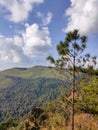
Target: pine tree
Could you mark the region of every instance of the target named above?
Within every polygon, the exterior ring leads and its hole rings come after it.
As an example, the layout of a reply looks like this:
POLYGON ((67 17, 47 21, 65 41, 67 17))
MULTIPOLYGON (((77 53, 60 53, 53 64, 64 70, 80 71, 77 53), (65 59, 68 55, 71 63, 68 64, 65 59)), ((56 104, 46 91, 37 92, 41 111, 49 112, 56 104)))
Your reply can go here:
POLYGON ((75 30, 66 34, 66 37, 64 41, 60 41, 60 42, 57 46, 57 51, 59 55, 59 58, 58 59, 54 59, 52 56, 48 56, 47 59, 48 61, 49 59, 50 63, 55 65, 55 67, 61 70, 68 70, 69 72, 72 76, 72 102, 71 100, 72 108, 72 130, 74 130, 74 122, 75 106, 75 88, 77 80, 76 79, 77 75, 80 71, 82 67, 86 67, 90 68, 88 69, 89 71, 87 72, 92 72, 90 71, 94 64, 96 64, 96 57, 93 57, 91 58, 90 54, 84 54, 84 50, 86 49, 87 36, 84 35, 82 36, 81 37, 78 30, 75 30))

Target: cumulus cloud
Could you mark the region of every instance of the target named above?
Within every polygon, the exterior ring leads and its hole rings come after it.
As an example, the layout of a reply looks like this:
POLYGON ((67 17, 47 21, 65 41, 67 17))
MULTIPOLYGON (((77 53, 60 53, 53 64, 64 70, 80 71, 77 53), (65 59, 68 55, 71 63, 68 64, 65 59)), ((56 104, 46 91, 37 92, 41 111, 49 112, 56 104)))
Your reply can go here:
POLYGON ((39 4, 44 2, 44 0, 0 0, 0 4, 3 8, 4 6, 7 12, 8 10, 7 17, 10 21, 17 22, 15 23, 20 22, 26 20, 28 17, 29 13, 33 8, 34 4, 39 4))
POLYGON ((37 12, 37 16, 42 19, 43 25, 45 26, 49 24, 50 24, 51 21, 53 16, 51 12, 49 12, 48 11, 47 16, 44 16, 41 12, 37 12))
POLYGON ((27 61, 30 62, 30 60, 36 57, 36 58, 42 56, 45 58, 48 53, 48 51, 51 47, 51 40, 48 28, 46 27, 44 27, 40 28, 36 23, 31 25, 27 24, 26 23, 26 27, 24 31, 23 30, 21 36, 15 35, 17 36, 11 37, 9 38, 2 35, 0 35, 0 60, 2 64, 9 64, 13 63, 11 64, 17 64, 18 66, 18 63, 27 63, 27 61))
POLYGON ((22 52, 22 48, 18 47, 20 46, 15 45, 15 39, 13 38, 8 38, 2 35, 0 35, 0 49, 1 47, 0 52, 0 61, 2 62, 6 62, 4 63, 9 62, 17 63, 21 61, 22 61, 23 57, 24 57, 22 52))
POLYGON ((79 29, 80 31, 80 33, 88 34, 90 33, 94 33, 98 32, 98 0, 70 0, 71 2, 71 7, 70 7, 66 10, 65 15, 68 16, 68 22, 67 27, 63 30, 66 32, 67 32, 74 29, 79 29))
POLYGON ((24 45, 23 50, 26 55, 31 56, 41 55, 45 53, 46 53, 49 48, 50 46, 51 48, 51 38, 49 36, 49 32, 48 27, 43 27, 41 30, 38 25, 39 24, 32 24, 34 25, 27 26, 26 30, 24 31, 22 35, 23 35, 23 39, 25 44, 24 45))

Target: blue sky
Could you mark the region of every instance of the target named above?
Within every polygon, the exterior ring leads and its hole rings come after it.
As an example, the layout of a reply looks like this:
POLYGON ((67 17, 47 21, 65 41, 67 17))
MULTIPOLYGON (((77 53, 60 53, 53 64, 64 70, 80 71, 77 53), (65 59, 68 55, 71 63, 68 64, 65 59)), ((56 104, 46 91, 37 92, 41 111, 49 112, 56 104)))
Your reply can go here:
POLYGON ((45 58, 49 55, 53 55, 51 56, 57 57, 56 46, 61 40, 63 41, 66 35, 66 32, 70 31, 74 29, 79 29, 81 35, 84 34, 88 36, 87 48, 86 52, 88 52, 92 54, 97 56, 98 54, 98 12, 97 14, 98 8, 98 0, 44 0, 0 0, 0 70, 2 70, 14 67, 29 67, 37 65, 49 65, 45 58))

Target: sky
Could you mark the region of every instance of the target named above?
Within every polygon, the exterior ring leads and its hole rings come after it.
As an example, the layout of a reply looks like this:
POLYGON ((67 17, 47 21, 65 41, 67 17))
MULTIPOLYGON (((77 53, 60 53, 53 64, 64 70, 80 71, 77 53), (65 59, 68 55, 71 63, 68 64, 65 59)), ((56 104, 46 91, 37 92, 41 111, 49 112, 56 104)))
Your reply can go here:
POLYGON ((9 68, 18 67, 31 67, 37 65, 45 65, 43 66, 49 65, 49 62, 45 60, 47 56, 50 55, 57 57, 56 47, 59 42, 64 40, 66 36, 66 33, 75 29, 78 29, 80 34, 88 36, 87 49, 86 51, 94 55, 98 56, 98 0, 0 0, 0 70, 4 70, 9 68))

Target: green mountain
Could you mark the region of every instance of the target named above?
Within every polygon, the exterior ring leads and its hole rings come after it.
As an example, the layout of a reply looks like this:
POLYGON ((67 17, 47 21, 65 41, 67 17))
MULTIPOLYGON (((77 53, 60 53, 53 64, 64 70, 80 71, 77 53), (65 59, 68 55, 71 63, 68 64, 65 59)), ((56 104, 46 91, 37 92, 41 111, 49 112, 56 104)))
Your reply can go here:
MULTIPOLYGON (((29 130, 33 129, 33 130, 37 129, 44 130, 50 130, 48 129, 55 130, 67 130, 71 129, 71 123, 70 125, 71 117, 71 104, 70 104, 72 97, 71 89, 66 90, 66 84, 68 85, 71 75, 68 75, 67 71, 64 72, 62 77, 62 73, 57 71, 53 68, 44 67, 40 66, 34 66, 36 67, 28 68, 29 69, 23 68, 15 68, 7 70, 0 72, 0 119, 1 121, 0 126, 0 130, 29 130), (65 91, 66 96, 64 95, 61 96, 61 92, 63 95, 65 91)), ((90 76, 87 76, 85 72, 79 74, 81 75, 76 77, 77 81, 83 76, 83 79, 86 78, 85 80, 81 80, 76 87, 75 96, 75 129, 77 130, 81 129, 82 130, 86 129, 85 130, 89 129, 93 130, 97 130, 98 128, 97 123, 98 125, 98 75, 93 75, 89 77, 90 76)), ((69 86, 71 86, 70 83, 69 86)))
POLYGON ((62 91, 65 89, 63 79, 64 81, 64 77, 53 68, 44 67, 40 66, 34 66, 36 67, 28 68, 15 68, 3 71, 0 72, 0 121, 2 121, 6 120, 11 117, 17 118, 17 119, 24 116, 25 115, 30 111, 32 107, 37 107, 41 106, 46 103, 52 101, 56 99, 61 95, 61 91, 62 91))

